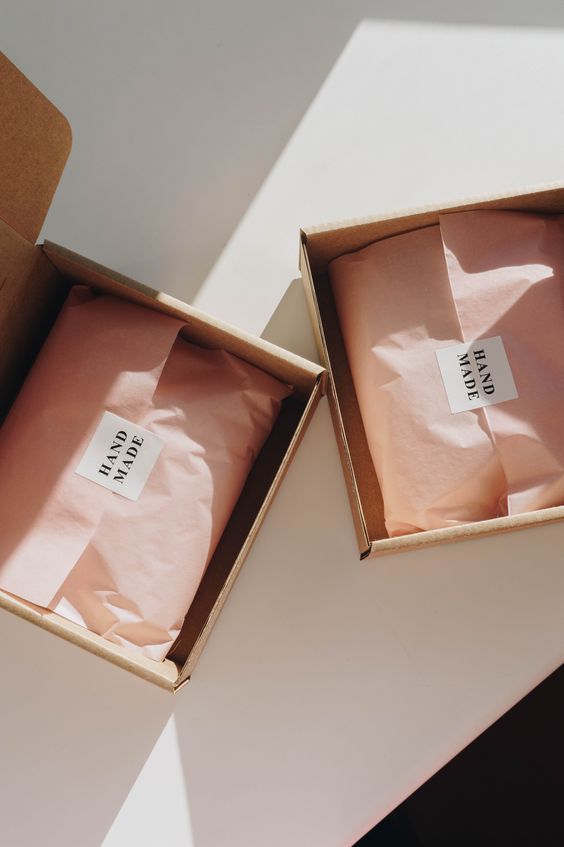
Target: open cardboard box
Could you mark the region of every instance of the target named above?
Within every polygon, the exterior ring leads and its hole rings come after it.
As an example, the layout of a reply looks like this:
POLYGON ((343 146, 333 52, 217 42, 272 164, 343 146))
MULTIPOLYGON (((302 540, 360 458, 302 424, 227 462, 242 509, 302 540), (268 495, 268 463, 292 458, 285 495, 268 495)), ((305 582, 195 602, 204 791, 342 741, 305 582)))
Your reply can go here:
POLYGON ((499 518, 390 538, 386 532, 381 491, 370 454, 346 355, 328 274, 328 265, 334 258, 363 248, 373 242, 416 229, 438 224, 440 213, 478 209, 492 209, 564 214, 564 183, 507 196, 493 196, 445 206, 429 207, 376 218, 355 220, 305 229, 301 231, 300 265, 316 340, 322 359, 331 374, 328 396, 348 490, 361 558, 374 557, 387 553, 433 545, 445 542, 509 531, 564 519, 564 505, 515 516, 499 518))
POLYGON ((225 349, 295 387, 294 393, 284 401, 278 420, 255 464, 186 617, 180 636, 166 659, 159 663, 121 647, 59 616, 0 590, 0 606, 170 691, 177 691, 189 678, 193 668, 324 389, 325 369, 218 321, 170 297, 135 282, 52 243, 35 244, 72 145, 70 127, 61 113, 0 53, 0 423, 5 416, 52 325, 71 285, 77 282, 182 319, 187 323, 181 332, 186 339, 202 346, 225 349))

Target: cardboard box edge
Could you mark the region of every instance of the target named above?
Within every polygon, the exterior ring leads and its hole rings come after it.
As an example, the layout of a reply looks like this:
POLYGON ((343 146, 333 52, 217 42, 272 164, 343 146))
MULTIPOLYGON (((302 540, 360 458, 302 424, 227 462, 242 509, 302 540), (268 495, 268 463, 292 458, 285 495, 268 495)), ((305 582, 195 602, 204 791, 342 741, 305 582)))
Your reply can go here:
POLYGON ((178 675, 176 668, 176 678, 169 670, 169 665, 154 662, 154 670, 149 663, 153 660, 134 654, 134 658, 130 658, 130 651, 112 643, 100 636, 52 612, 46 611, 8 593, 0 590, 0 608, 13 614, 40 628, 45 630, 58 637, 155 685, 171 693, 178 675))
MULTIPOLYGON (((526 187, 511 193, 504 192, 464 199, 446 204, 432 204, 400 211, 301 228, 300 233, 300 267, 311 319, 320 325, 314 329, 315 338, 323 340, 320 353, 329 373, 328 379, 332 382, 332 371, 324 338, 320 312, 318 307, 307 248, 309 236, 322 235, 333 231, 380 223, 432 213, 450 212, 478 207, 499 201, 511 201, 564 191, 564 180, 550 183, 526 187)), ((368 540, 365 547, 359 542, 360 560, 377 559, 382 555, 486 536, 558 522, 564 520, 564 506, 556 506, 519 515, 498 517, 489 520, 388 538, 368 540)), ((350 492, 349 478, 354 487, 354 471, 351 464, 350 468, 344 465, 347 488, 350 492)), ((358 496, 358 504, 353 500, 353 520, 356 508, 362 515, 362 504, 358 496)), ((342 443, 346 447, 343 427, 338 427, 337 438, 343 433, 342 443)))
POLYGON ((271 355, 284 360, 293 366, 302 370, 313 378, 317 378, 323 372, 324 368, 298 355, 215 317, 173 296, 157 290, 146 284, 130 278, 58 244, 46 239, 39 247, 44 251, 47 256, 54 254, 72 263, 77 263, 87 267, 93 271, 109 277, 119 283, 135 290, 150 300, 156 300, 181 315, 191 317, 238 338, 245 342, 263 350, 271 355))
POLYGON ((482 521, 423 531, 406 535, 371 541, 369 550, 366 555, 361 556, 362 559, 373 559, 388 554, 436 546, 440 544, 475 539, 522 529, 538 527, 548 524, 564 521, 564 506, 557 506, 511 516, 503 516, 482 521))
POLYGON ((451 201, 436 203, 424 204, 420 206, 402 208, 379 214, 349 218, 321 223, 321 224, 301 227, 300 233, 306 242, 309 237, 337 230, 344 230, 359 226, 363 226, 425 214, 443 211, 446 213, 492 202, 523 198, 536 194, 552 192, 564 189, 564 179, 551 182, 525 186, 511 193, 505 191, 473 196, 451 201))
POLYGON ((323 394, 323 375, 320 374, 301 417, 299 425, 294 433, 283 460, 278 469, 260 509, 255 518, 244 545, 240 552, 222 589, 185 663, 180 670, 177 682, 178 687, 182 686, 190 677, 232 588, 269 509, 272 504, 287 471, 304 436, 316 408, 323 394))
POLYGON ((306 247, 307 237, 302 229, 300 235, 300 269, 309 313, 319 354, 325 366, 327 375, 326 379, 327 383, 326 391, 327 395, 340 458, 344 473, 346 487, 352 514, 357 543, 362 558, 369 554, 370 548, 370 543, 361 503, 341 414, 332 376, 332 369, 322 325, 321 318, 306 247))

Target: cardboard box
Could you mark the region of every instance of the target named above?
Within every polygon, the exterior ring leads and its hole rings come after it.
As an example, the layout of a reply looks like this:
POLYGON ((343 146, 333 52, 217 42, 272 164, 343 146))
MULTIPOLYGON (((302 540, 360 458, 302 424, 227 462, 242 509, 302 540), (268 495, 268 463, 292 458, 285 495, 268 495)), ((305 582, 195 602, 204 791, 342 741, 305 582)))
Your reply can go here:
POLYGON ((365 558, 457 540, 493 534, 563 520, 564 505, 515 516, 499 518, 390 538, 385 530, 382 495, 370 454, 346 355, 328 274, 328 264, 336 257, 361 249, 375 241, 438 223, 440 213, 478 209, 495 209, 564 214, 564 183, 516 194, 486 197, 446 206, 429 207, 376 218, 356 220, 305 229, 301 232, 300 265, 315 335, 320 354, 330 373, 328 396, 348 490, 361 556, 365 558))
POLYGON ((52 243, 35 244, 70 150, 72 136, 67 121, 4 56, 0 58, 0 422, 5 416, 52 325, 71 285, 79 281, 96 289, 185 320, 181 336, 204 347, 222 348, 257 366, 295 388, 293 395, 283 402, 281 413, 251 472, 226 529, 205 574, 178 639, 165 662, 157 662, 123 648, 59 616, 1 591, 0 606, 170 691, 176 691, 187 681, 324 389, 325 369, 214 319, 174 299, 131 280, 52 243))

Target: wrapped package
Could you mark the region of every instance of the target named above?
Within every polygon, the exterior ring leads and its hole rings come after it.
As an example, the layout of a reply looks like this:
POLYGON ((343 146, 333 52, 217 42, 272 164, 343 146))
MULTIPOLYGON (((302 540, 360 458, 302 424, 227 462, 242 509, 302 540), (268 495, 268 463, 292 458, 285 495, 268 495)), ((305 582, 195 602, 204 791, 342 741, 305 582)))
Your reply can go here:
POLYGON ((139 650, 153 659, 163 659, 174 642, 203 575, 243 487, 251 467, 272 428, 282 401, 292 390, 269 374, 224 351, 204 349, 179 338, 180 320, 108 295, 96 296, 86 287, 74 286, 0 432, 0 588, 56 612, 119 644, 139 650))
POLYGON ((564 504, 564 437, 558 432, 564 409, 560 388, 564 383, 564 224, 560 218, 516 212, 474 211, 440 216, 439 224, 385 239, 332 261, 330 268, 331 281, 349 363, 370 452, 382 490, 387 528, 390 536, 470 522, 564 504))

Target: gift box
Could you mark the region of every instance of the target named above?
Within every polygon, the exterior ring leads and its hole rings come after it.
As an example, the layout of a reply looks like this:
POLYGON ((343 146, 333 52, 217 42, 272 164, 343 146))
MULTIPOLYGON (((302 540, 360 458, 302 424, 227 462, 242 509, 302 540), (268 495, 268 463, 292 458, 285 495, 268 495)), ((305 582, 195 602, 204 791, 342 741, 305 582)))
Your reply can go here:
POLYGON ((219 321, 177 300, 127 278, 51 242, 35 244, 71 148, 71 130, 64 116, 0 53, 0 315, 0 422, 6 418, 73 286, 83 285, 95 296, 107 294, 182 321, 180 338, 201 348, 225 351, 293 387, 293 393, 282 401, 280 413, 251 470, 188 611, 178 639, 164 661, 157 661, 114 643, 53 612, 0 590, 1 607, 169 691, 176 691, 188 681, 195 664, 324 389, 325 369, 219 321))
MULTIPOLYGON (((386 528, 384 503, 351 372, 333 287, 336 279, 333 261, 389 239, 390 246, 396 236, 420 233, 422 243, 429 240, 425 234, 439 230, 440 220, 445 225, 458 216, 452 213, 482 210, 494 210, 552 216, 564 214, 564 184, 508 195, 500 195, 369 219, 355 220, 305 229, 301 232, 300 263, 311 318, 320 354, 330 373, 328 395, 362 559, 387 553, 508 531, 564 519, 564 506, 557 505, 489 519, 462 521, 454 525, 396 534, 391 538, 386 528)), ((417 327, 417 317, 403 299, 404 307, 395 310, 398 323, 389 332, 402 333, 410 326, 417 327), (402 308, 405 313, 405 326, 401 325, 402 308)), ((432 267, 417 269, 416 252, 413 256, 413 301, 422 296, 414 286, 423 285, 425 273, 433 277, 432 267)), ((394 290, 391 284, 389 291, 379 290, 380 303, 384 303, 386 296, 393 300, 394 290)), ((420 315, 421 331, 425 336, 425 316, 420 315)), ((535 434, 537 446, 542 448, 538 430, 535 434)), ((416 444, 411 456, 416 462, 418 448, 416 444)), ((446 403, 446 395, 437 398, 437 402, 446 403)), ((402 283, 401 297, 406 298, 406 290, 402 283)), ((348 331, 354 333, 354 325, 349 322, 348 331)), ((466 268, 460 267, 458 273, 464 275, 466 268)), ((410 238, 410 247, 419 239, 410 238)), ((518 395, 507 393, 506 400, 518 395)), ((424 452, 426 446, 421 442, 419 449, 424 452)), ((477 271, 485 270, 476 262, 477 271)), ((516 289, 515 300, 522 294, 516 289)), ((536 273, 534 264, 528 272, 536 273)), ((498 331, 487 333, 497 337, 498 331)), ((396 256, 401 256, 401 250, 396 250, 396 256)), ((543 391, 550 393, 548 384, 543 391)))

